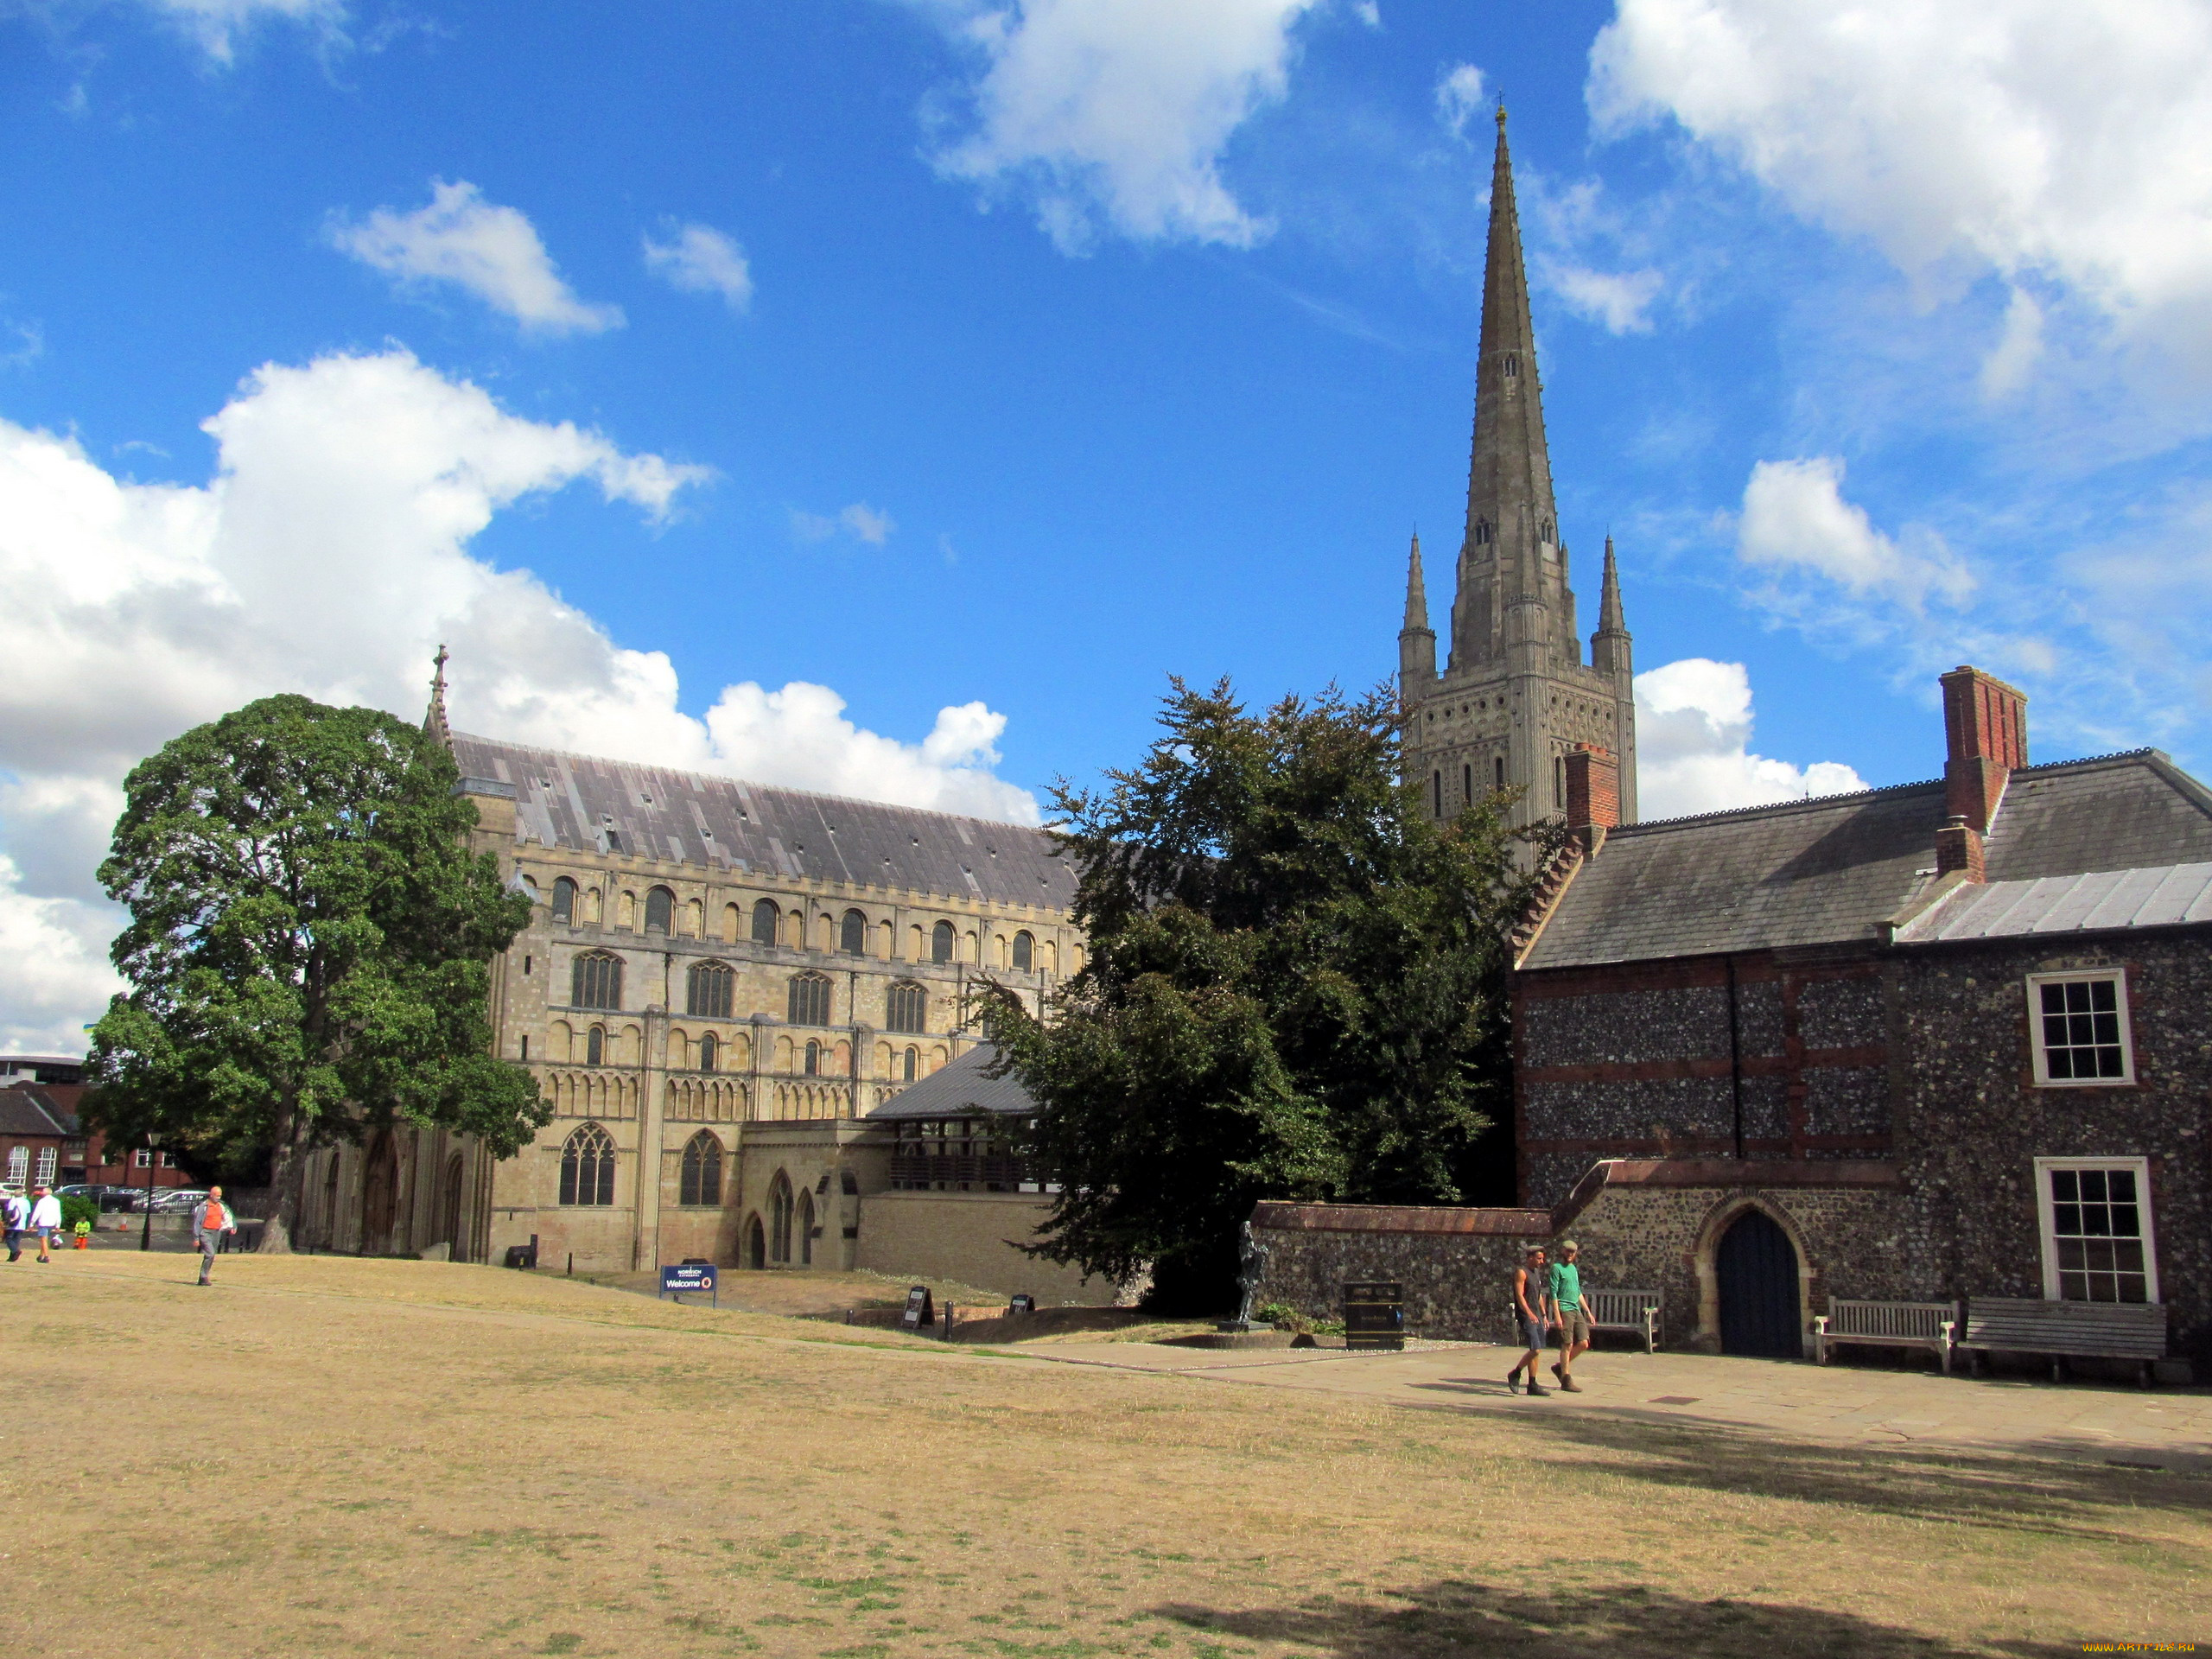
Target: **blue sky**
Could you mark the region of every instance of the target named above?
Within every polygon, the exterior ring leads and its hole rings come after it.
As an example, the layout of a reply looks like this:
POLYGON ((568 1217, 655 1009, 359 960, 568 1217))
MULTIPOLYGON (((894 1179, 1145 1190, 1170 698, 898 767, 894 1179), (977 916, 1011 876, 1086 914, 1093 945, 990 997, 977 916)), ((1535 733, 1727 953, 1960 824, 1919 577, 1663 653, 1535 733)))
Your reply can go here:
POLYGON ((1991 0, 1974 32, 1937 28, 1908 0, 1573 0, 1551 8, 1348 0, 880 0, 461 8, 435 0, 0 0, 0 563, 12 646, 0 766, 0 1041, 64 1046, 104 998, 107 911, 92 878, 128 764, 188 724, 277 689, 417 709, 430 648, 454 644, 456 723, 491 733, 998 816, 1033 816, 1039 786, 1133 757, 1167 675, 1230 676, 1254 697, 1376 683, 1393 667, 1407 534, 1422 529, 1440 613, 1463 506, 1492 99, 1509 103, 1562 514, 1590 626, 1603 537, 1615 534, 1644 691, 1647 815, 1933 775, 1941 764, 1933 674, 1971 659, 2026 687, 2037 759, 2154 744, 2205 765, 2212 336, 2212 16, 2200 0, 1991 0))

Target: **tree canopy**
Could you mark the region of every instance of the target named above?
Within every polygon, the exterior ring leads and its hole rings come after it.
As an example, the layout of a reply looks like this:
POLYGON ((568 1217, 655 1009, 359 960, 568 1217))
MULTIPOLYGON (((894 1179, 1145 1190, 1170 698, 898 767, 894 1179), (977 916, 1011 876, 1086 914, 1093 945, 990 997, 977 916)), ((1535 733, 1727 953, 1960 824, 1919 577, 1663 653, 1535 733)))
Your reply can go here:
POLYGON ((1505 982, 1509 931, 1530 896, 1532 864, 1501 816, 1514 797, 1503 793, 1439 824, 1399 778, 1399 708, 1389 694, 1284 700, 1255 715, 1222 683, 1201 693, 1176 680, 1164 703, 1160 733, 1135 768, 1109 772, 1102 790, 1056 789, 1057 839, 1078 870, 1076 910, 1090 955, 1042 1021, 1002 996, 989 1016, 1002 1060, 1040 1104, 1030 1149, 1060 1189, 1039 1242, 1040 1254, 1117 1278, 1150 1262, 1159 1304, 1207 1307, 1228 1300, 1240 1224, 1262 1198, 1446 1204, 1510 1191, 1510 1154, 1484 1138, 1510 1098, 1505 982))
POLYGON ((443 1127, 480 1137, 495 1156, 511 1155, 550 1116, 529 1072, 490 1053, 489 963, 528 922, 530 899, 503 888, 496 859, 467 849, 477 817, 445 747, 391 715, 283 695, 259 701, 178 737, 131 772, 101 882, 131 916, 111 957, 134 988, 115 998, 93 1031, 89 1116, 114 1139, 179 1147, 203 1164, 242 1168, 269 1159, 276 1204, 263 1249, 289 1249, 308 1151, 398 1123, 443 1127))

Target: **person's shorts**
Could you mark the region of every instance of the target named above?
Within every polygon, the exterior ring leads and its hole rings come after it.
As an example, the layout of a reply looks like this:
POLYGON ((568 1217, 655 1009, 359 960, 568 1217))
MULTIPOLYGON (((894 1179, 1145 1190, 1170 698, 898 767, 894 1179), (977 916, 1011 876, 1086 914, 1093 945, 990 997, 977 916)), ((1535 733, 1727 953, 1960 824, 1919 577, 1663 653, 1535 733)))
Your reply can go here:
POLYGON ((1580 1344, 1588 1344, 1592 1338, 1592 1326, 1586 1310, 1577 1309, 1561 1313, 1559 1324, 1561 1345, 1566 1346, 1580 1344))
POLYGON ((1546 1346, 1548 1327, 1544 1322, 1518 1319, 1523 1346, 1529 1350, 1536 1350, 1546 1346))

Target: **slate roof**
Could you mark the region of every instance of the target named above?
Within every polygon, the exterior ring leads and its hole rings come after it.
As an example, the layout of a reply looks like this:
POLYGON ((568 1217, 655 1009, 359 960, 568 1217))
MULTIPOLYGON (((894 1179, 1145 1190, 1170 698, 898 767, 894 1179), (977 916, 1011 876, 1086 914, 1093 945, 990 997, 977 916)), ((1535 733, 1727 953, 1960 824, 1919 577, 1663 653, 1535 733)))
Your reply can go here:
POLYGON ((18 1136, 74 1137, 81 1133, 79 1116, 55 1096, 54 1086, 28 1085, 0 1089, 0 1135, 18 1136))
POLYGON ((1076 873, 1040 830, 597 758, 454 734, 454 753, 465 779, 490 781, 514 793, 520 839, 594 853, 613 851, 716 869, 883 887, 1060 911, 1072 906, 1076 873))
POLYGON ((1963 886, 1897 932, 1897 944, 1936 943, 2212 923, 2212 861, 1963 886))
MULTIPOLYGON (((1936 833, 1942 821, 1943 785, 1929 783, 1618 828, 1573 879, 1522 966, 1529 970, 1876 939, 1882 924, 1918 897, 1934 880, 1936 833)), ((1986 848, 1986 877, 1993 883, 2212 860, 2212 794, 2157 751, 2149 751, 2019 769, 2012 773, 1986 848)))
POLYGON ((994 1080, 982 1073, 997 1054, 994 1046, 980 1043, 929 1077, 912 1084, 866 1115, 868 1121, 892 1121, 920 1118, 975 1116, 988 1114, 1024 1117, 1036 1115, 1039 1107, 1013 1076, 994 1080))

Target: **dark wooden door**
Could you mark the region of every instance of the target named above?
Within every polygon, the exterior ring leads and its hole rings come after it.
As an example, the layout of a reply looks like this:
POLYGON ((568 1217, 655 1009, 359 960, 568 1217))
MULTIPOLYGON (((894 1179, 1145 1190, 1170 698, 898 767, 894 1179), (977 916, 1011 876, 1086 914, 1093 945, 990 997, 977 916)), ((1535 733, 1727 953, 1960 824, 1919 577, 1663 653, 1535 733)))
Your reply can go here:
POLYGON ((1797 1257, 1786 1232, 1770 1217, 1759 1211, 1748 1211, 1734 1222, 1720 1241, 1716 1260, 1723 1352, 1732 1355, 1793 1358, 1803 1357, 1803 1343, 1800 1323, 1800 1278, 1797 1257))

